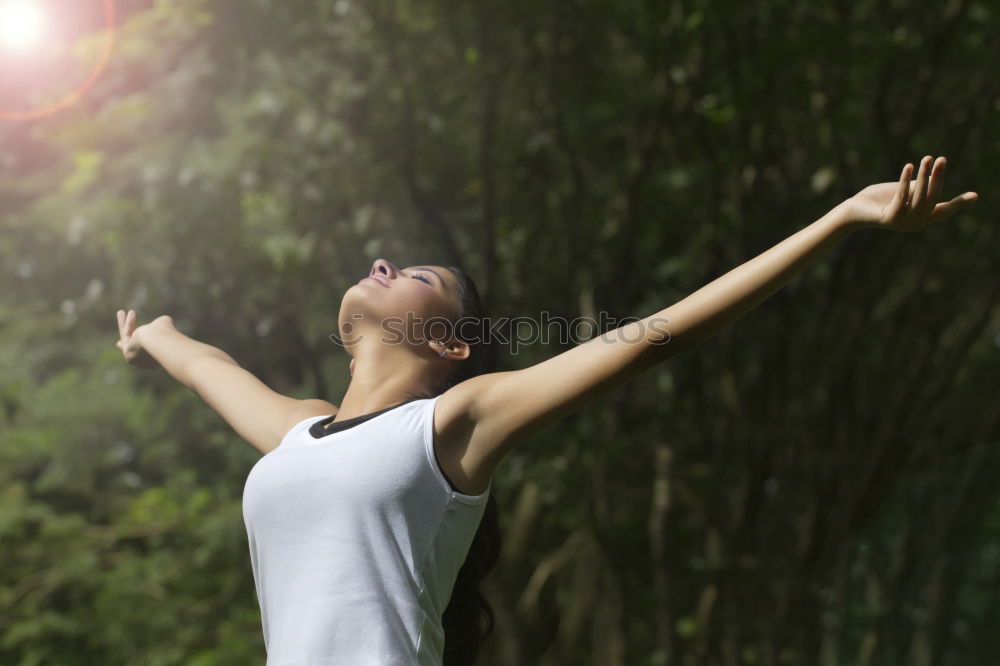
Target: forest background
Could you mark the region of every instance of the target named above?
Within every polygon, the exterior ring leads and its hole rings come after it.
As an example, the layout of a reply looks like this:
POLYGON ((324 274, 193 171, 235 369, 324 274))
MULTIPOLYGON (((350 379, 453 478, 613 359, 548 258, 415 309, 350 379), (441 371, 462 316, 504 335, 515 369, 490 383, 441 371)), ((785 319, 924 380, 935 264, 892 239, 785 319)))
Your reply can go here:
MULTIPOLYGON (((483 666, 555 665, 968 666, 1000 663, 1000 451, 997 205, 990 182, 1000 168, 1000 15, 992 2, 961 0, 930 4, 888 0, 788 1, 482 0, 472 3, 390 0, 129 0, 117 3, 114 33, 103 30, 105 1, 80 2, 62 42, 43 57, 0 55, 0 111, 24 111, 61 98, 94 71, 113 33, 107 65, 76 102, 48 115, 0 123, 0 665, 232 666, 264 662, 264 647, 241 509, 243 481, 259 455, 191 392, 165 374, 128 367, 117 348, 116 309, 136 308, 140 324, 169 313, 182 332, 225 350, 279 393, 339 401, 348 380, 348 356, 332 341, 341 297, 381 255, 400 265, 463 265, 476 279, 494 316, 645 316, 666 307, 804 227, 867 185, 896 180, 903 165, 927 154, 949 158, 942 200, 972 190, 981 198, 961 213, 916 233, 858 230, 740 321, 526 441, 499 468, 494 481, 504 535, 503 559, 484 585, 498 621, 479 662, 483 666)), ((501 357, 501 370, 526 367, 568 347, 538 344, 501 357)))

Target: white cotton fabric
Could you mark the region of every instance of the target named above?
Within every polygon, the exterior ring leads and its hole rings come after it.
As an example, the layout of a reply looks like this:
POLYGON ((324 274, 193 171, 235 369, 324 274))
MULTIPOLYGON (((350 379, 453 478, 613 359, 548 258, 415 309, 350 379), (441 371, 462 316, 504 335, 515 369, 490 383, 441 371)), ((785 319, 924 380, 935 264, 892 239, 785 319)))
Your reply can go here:
POLYGON ((249 472, 243 492, 243 511, 269 666, 350 666, 442 665, 444 639, 441 617, 484 511, 491 486, 482 495, 467 495, 454 491, 438 465, 433 446, 433 413, 438 397, 405 402, 340 431, 315 438, 313 425, 331 416, 312 417, 295 424, 276 449, 261 457, 249 472))

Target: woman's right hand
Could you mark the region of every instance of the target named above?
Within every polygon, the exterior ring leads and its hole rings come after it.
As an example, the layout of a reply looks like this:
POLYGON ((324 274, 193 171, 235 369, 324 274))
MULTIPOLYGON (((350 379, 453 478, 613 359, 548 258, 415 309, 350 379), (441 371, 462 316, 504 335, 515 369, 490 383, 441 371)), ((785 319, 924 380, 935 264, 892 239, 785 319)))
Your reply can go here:
MULTIPOLYGON (((138 327, 136 325, 137 316, 135 310, 117 310, 117 318, 120 338, 115 345, 122 350, 125 361, 134 366, 145 369, 154 369, 161 366, 141 345, 141 332, 148 324, 138 327)), ((150 323, 169 317, 165 315, 150 323)))

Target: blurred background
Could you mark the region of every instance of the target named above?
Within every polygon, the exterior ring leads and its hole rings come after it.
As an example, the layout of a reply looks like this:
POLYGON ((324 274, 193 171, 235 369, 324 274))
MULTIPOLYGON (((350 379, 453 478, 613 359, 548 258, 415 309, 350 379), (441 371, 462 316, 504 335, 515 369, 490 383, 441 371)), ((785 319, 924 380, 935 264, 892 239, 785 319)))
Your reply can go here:
MULTIPOLYGON (((278 392, 339 402, 347 384, 349 357, 332 340, 342 295, 382 256, 401 266, 425 263, 463 265, 476 279, 494 316, 646 316, 663 309, 799 230, 868 184, 896 181, 904 164, 928 154, 948 157, 942 200, 976 190, 980 201, 918 233, 857 231, 737 323, 526 441, 497 471, 494 484, 505 541, 501 562, 485 583, 497 622, 480 665, 967 666, 1000 663, 1000 449, 997 206, 991 185, 1000 165, 1000 11, 986 0, 785 2, 590 0, 426 0, 118 0, 110 32, 106 0, 42 3, 50 31, 0 50, 0 137, 0 665, 221 666, 264 663, 264 647, 241 509, 243 482, 260 455, 195 395, 164 373, 128 367, 117 347, 116 309, 136 308, 140 324, 169 313, 182 333, 224 349, 278 392), (71 95, 96 70, 92 84, 60 110, 16 119, 71 95)), ((501 370, 526 367, 568 347, 527 345, 502 359, 501 370)))

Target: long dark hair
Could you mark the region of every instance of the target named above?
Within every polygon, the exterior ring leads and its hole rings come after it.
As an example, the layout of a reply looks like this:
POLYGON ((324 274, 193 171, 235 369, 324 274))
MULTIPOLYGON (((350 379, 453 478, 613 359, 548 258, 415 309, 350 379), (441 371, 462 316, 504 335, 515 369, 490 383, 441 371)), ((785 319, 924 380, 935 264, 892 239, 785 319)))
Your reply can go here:
MULTIPOLYGON (((479 588, 480 582, 495 566, 499 557, 502 539, 495 493, 491 490, 486 503, 483 516, 464 562, 458 573, 451 597, 442 618, 445 635, 444 666, 471 666, 476 660, 482 641, 492 633, 495 623, 493 610, 479 588)), ((454 335, 471 344, 470 356, 460 363, 441 388, 439 394, 472 377, 495 371, 497 363, 496 347, 488 335, 485 310, 474 282, 461 268, 447 266, 458 280, 460 301, 459 326, 454 335)))

